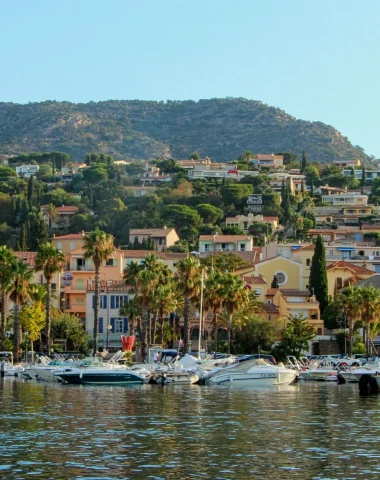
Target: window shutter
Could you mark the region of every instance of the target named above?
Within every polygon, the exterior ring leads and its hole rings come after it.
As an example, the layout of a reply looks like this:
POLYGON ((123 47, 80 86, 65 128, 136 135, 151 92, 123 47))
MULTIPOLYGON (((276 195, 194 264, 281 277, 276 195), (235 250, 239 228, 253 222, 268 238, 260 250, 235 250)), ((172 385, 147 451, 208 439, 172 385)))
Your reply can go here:
POLYGON ((116 331, 115 330, 115 318, 111 318, 110 320, 110 324, 112 328, 111 331, 112 332, 116 331))
POLYGON ((117 259, 113 259, 113 266, 117 266, 117 259))
POLYGON ((128 297, 126 294, 123 298, 123 302, 124 304, 128 303, 128 297))
POLYGON ((110 308, 113 309, 115 308, 115 295, 111 295, 110 300, 110 308))
POLYGON ((128 333, 128 318, 126 317, 124 317, 123 322, 123 333, 128 333))
POLYGON ((100 317, 99 320, 99 327, 98 329, 99 333, 103 333, 104 329, 103 331, 103 317, 100 317))
POLYGON ((103 308, 106 309, 107 307, 107 295, 104 295, 103 297, 104 301, 103 299, 104 303, 103 308))

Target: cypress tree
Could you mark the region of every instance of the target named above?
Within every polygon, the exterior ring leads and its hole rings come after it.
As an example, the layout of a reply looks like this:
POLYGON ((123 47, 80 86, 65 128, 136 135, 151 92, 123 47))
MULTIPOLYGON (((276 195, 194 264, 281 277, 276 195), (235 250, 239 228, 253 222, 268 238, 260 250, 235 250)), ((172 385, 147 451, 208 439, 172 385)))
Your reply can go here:
POLYGON ((301 169, 301 173, 304 172, 307 166, 307 160, 306 153, 304 150, 302 154, 301 169))
POLYGON ((361 192, 363 195, 363 189, 366 183, 366 172, 365 167, 363 164, 362 170, 361 187, 361 192))
POLYGON ((27 227, 26 223, 23 223, 21 227, 20 236, 20 238, 17 247, 18 251, 26 251, 28 250, 27 233, 27 227))
POLYGON ((314 196, 314 189, 313 174, 311 177, 311 188, 310 193, 312 200, 314 196))
POLYGON ((273 279, 271 284, 271 288, 278 289, 279 287, 278 281, 276 276, 274 274, 273 279))
POLYGON ((312 260, 309 282, 309 286, 310 290, 316 297, 320 304, 321 315, 323 315, 324 310, 328 304, 328 286, 326 266, 326 259, 324 243, 321 235, 319 235, 316 242, 314 254, 312 260))
POLYGON ((305 192, 304 182, 302 179, 301 188, 301 193, 304 194, 305 192))

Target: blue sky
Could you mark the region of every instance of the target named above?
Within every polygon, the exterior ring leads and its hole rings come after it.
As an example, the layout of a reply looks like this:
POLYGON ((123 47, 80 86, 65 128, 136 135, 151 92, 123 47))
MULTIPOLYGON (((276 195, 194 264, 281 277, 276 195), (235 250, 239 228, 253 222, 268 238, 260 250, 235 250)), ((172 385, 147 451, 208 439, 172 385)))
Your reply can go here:
POLYGON ((0 101, 26 103, 30 101, 59 100, 82 102, 116 99, 170 100, 224 97, 242 97, 261 101, 280 108, 297 118, 322 121, 335 127, 356 144, 362 146, 366 152, 380 158, 380 145, 378 138, 380 47, 380 0, 220 0, 17 0, 0 3, 0 58, 2 68, 0 78, 0 101))

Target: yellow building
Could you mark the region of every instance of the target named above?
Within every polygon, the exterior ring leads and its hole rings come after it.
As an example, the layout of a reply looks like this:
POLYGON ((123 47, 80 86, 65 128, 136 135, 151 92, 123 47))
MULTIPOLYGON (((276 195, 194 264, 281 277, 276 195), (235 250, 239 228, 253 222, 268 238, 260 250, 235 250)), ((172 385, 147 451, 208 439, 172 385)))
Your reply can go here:
POLYGON ((267 292, 267 303, 273 303, 278 309, 279 318, 284 321, 284 329, 286 328, 291 317, 298 316, 305 319, 309 325, 313 326, 314 330, 317 335, 324 335, 324 327, 323 320, 320 319, 320 312, 319 303, 314 296, 312 296, 308 290, 294 289, 269 289, 267 292))
POLYGON ((280 256, 275 257, 255 264, 255 276, 264 278, 268 285, 272 285, 273 277, 276 276, 278 284, 280 288, 294 289, 298 289, 302 288, 302 278, 303 274, 302 269, 302 264, 291 259, 280 256))
POLYGON ((334 297, 335 291, 338 291, 347 286, 351 284, 355 284, 359 281, 364 280, 368 278, 373 276, 375 272, 364 267, 344 261, 337 261, 327 266, 328 288, 328 293, 329 297, 334 297))
POLYGON ((66 255, 72 250, 83 247, 84 241, 85 232, 83 231, 76 234, 71 234, 60 236, 56 236, 54 235, 51 241, 52 245, 66 255))

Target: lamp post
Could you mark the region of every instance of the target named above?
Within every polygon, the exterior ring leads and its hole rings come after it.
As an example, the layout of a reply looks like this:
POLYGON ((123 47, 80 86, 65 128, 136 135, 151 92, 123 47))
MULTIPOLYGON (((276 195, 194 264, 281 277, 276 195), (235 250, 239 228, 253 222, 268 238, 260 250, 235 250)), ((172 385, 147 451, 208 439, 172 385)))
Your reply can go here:
POLYGON ((112 329, 112 325, 108 324, 110 325, 107 325, 107 332, 106 343, 106 347, 107 353, 108 353, 110 338, 110 333, 112 329))

